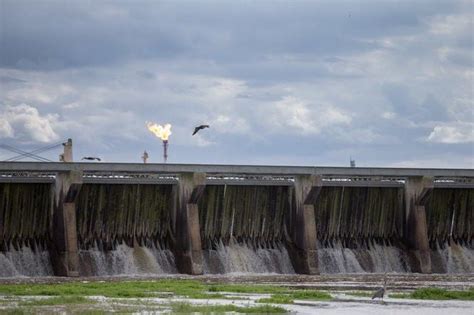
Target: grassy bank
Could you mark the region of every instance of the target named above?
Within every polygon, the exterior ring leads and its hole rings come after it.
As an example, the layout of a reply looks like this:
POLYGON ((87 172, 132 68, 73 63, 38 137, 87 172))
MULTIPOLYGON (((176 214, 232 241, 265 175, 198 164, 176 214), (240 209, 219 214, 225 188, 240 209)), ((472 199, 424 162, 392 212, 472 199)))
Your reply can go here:
MULTIPOLYGON (((13 314, 31 314, 35 313, 50 314, 101 314, 115 312, 123 314, 128 313, 137 313, 145 311, 166 311, 174 313, 193 313, 214 314, 230 312, 237 313, 286 313, 285 308, 291 309, 296 300, 325 301, 335 300, 327 291, 309 290, 278 285, 238 284, 216 284, 195 280, 184 280, 163 279, 150 281, 84 281, 50 284, 0 284, 0 313, 13 314), (252 294, 263 295, 257 301, 252 294), (201 299, 202 303, 196 300, 190 301, 186 299, 201 299), (221 299, 213 302, 212 299, 221 299)), ((426 288, 403 294, 391 294, 389 297, 432 300, 474 300, 474 289, 463 291, 456 291, 433 288, 426 288)), ((354 291, 346 294, 367 297, 372 295, 372 291, 354 291)))
POLYGON ((50 297, 42 299, 30 300, 18 303, 22 306, 49 306, 59 305, 82 304, 93 304, 96 302, 86 297, 78 296, 58 296, 56 297, 50 297))
POLYGON ((353 291, 355 292, 350 292, 346 293, 347 295, 359 297, 372 297, 375 292, 376 291, 353 291))
POLYGON ((389 296, 393 298, 407 298, 411 299, 432 300, 467 300, 474 301, 474 287, 469 290, 459 291, 461 290, 449 290, 438 288, 421 288, 423 289, 418 289, 411 293, 390 294, 389 296))
POLYGON ((309 290, 296 290, 285 294, 274 294, 269 298, 263 298, 256 301, 259 303, 286 304, 293 304, 295 300, 302 300, 323 301, 327 301, 332 300, 332 296, 328 293, 319 291, 309 290))
MULTIPOLYGON (((9 295, 36 295, 59 296, 63 295, 72 296, 94 296, 117 297, 132 297, 136 298, 145 297, 159 297, 165 293, 171 293, 177 295, 193 298, 201 298, 206 291, 206 286, 197 281, 183 280, 161 280, 157 281, 132 281, 110 282, 75 282, 55 284, 20 284, 0 285, 0 294, 9 295)), ((214 293, 214 297, 221 296, 214 293)))
POLYGON ((207 284, 199 281, 187 280, 170 280, 149 281, 94 282, 75 282, 55 284, 16 284, 0 285, 0 294, 4 295, 31 296, 103 296, 113 298, 169 297, 171 295, 189 298, 202 299, 208 299, 225 298, 224 293, 284 294, 286 294, 295 299, 313 299, 318 300, 332 298, 326 293, 313 290, 306 290, 290 289, 285 287, 265 285, 217 284, 207 284))
POLYGON ((302 300, 331 300, 329 293, 313 290, 305 290, 269 285, 247 284, 211 284, 193 280, 181 280, 164 279, 151 281, 91 281, 74 282, 51 284, 0 284, 0 305, 12 307, 3 308, 4 311, 13 312, 17 314, 43 312, 90 313, 101 313, 101 308, 107 306, 107 311, 111 310, 126 313, 147 310, 170 310, 174 313, 223 313, 227 312, 244 313, 287 313, 284 308, 269 304, 292 304, 295 299, 302 300), (190 299, 202 299, 206 300, 219 299, 248 300, 248 304, 237 306, 230 301, 225 305, 216 305, 203 301, 204 305, 200 305, 185 303, 177 303, 175 298, 190 299), (261 294, 270 295, 269 299, 260 299, 256 305, 246 294, 261 294), (106 296, 106 302, 93 297, 106 296), (144 299, 145 298, 161 298, 160 300, 144 299), (232 294, 241 294, 234 298, 232 294))
POLYGON ((288 312, 284 308, 267 305, 258 306, 250 307, 240 307, 233 305, 194 305, 187 303, 177 303, 172 305, 172 311, 176 313, 185 313, 216 314, 221 314, 231 312, 249 314, 271 314, 284 314, 288 312))

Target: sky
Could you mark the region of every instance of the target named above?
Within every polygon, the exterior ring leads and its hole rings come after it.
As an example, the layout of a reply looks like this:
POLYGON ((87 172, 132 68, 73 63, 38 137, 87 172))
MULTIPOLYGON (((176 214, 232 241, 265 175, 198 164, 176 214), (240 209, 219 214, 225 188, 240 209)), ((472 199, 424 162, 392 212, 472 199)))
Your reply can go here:
MULTIPOLYGON (((470 1, 166 1, 44 1, 0 0, 0 143, 27 150, 50 146, 69 138, 73 139, 75 161, 84 156, 97 156, 108 162, 140 162, 143 151, 147 151, 153 164, 162 162, 162 142, 146 129, 146 122, 172 123, 168 162, 177 163, 348 166, 351 156, 357 166, 474 168, 474 2, 470 1), (194 126, 207 123, 210 127, 191 137, 194 126)), ((42 155, 56 161, 61 147, 42 155)), ((15 155, 0 149, 0 161, 15 155)))

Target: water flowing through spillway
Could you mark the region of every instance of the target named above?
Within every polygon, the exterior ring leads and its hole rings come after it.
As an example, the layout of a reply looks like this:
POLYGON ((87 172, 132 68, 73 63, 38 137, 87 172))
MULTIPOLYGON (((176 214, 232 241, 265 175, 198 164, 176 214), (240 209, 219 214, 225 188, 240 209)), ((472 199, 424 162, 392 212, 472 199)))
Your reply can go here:
POLYGON ((123 244, 118 246, 114 250, 106 251, 100 250, 96 248, 92 248, 80 251, 80 274, 84 276, 104 276, 127 275, 160 274, 170 274, 177 273, 174 257, 170 250, 153 248, 143 246, 131 247, 123 244))
POLYGON ((49 240, 52 208, 52 185, 48 184, 24 183, 2 183, 0 186, 0 277, 43 276, 51 276, 53 273, 47 246, 49 240))
POLYGON ((295 272, 285 245, 287 237, 286 232, 285 219, 289 212, 290 193, 288 187, 238 186, 208 186, 200 204, 201 237, 204 245, 204 273, 279 273, 290 274, 295 272))
POLYGON ((402 242, 404 230, 404 213, 403 190, 396 188, 339 187, 324 187, 315 205, 315 214, 317 225, 318 243, 318 259, 320 271, 324 273, 354 273, 377 272, 410 272, 412 268, 410 258, 407 253, 406 249, 394 245, 402 242))
MULTIPOLYGON (((337 243, 331 247, 323 247, 321 244, 318 250, 318 260, 321 273, 342 273, 393 272, 400 273, 411 272, 415 269, 413 265, 415 262, 414 257, 410 255, 408 251, 397 246, 375 244, 367 248, 362 247, 356 248, 343 247, 341 243, 337 243)), ((438 273, 458 274, 469 273, 474 273, 474 249, 470 247, 451 243, 451 245, 446 244, 442 247, 439 246, 431 251, 432 273, 438 273)))
POLYGON ((474 189, 434 189, 433 195, 426 207, 427 222, 428 228, 428 238, 430 242, 432 266, 433 272, 438 273, 474 273, 474 189))
MULTIPOLYGON (((170 250, 144 247, 130 247, 126 245, 119 245, 115 250, 105 251, 95 248, 80 251, 80 271, 82 276, 100 276, 154 274, 172 274, 177 273, 174 257, 170 250)), ((237 243, 227 246, 221 243, 215 250, 204 250, 204 272, 211 274, 236 273, 274 273, 293 274, 294 272, 287 250, 284 246, 272 248, 254 248, 248 245, 237 243)), ((395 246, 375 245, 369 249, 357 249, 345 248, 339 243, 333 247, 319 248, 318 253, 320 272, 324 274, 345 273, 390 272, 411 272, 410 260, 406 252, 395 246)), ((44 250, 33 251, 30 247, 24 247, 18 250, 12 249, 6 252, 0 252, 0 277, 45 276, 52 276, 53 273, 48 252, 44 250)), ((432 252, 433 273, 447 273, 451 274, 468 273, 474 273, 474 249, 464 246, 454 244, 442 248, 438 248, 432 252)))
MULTIPOLYGON (((84 184, 76 201, 76 222, 81 276, 156 275, 178 273, 174 252, 180 261, 180 254, 179 237, 188 237, 178 229, 176 204, 178 197, 174 194, 172 185, 84 184)), ((296 213, 295 189, 288 186, 207 185, 199 203, 199 231, 203 257, 203 269, 206 274, 235 274, 268 273, 293 274, 298 260, 290 255, 299 255, 295 230, 300 228, 296 213)), ((368 273, 394 272, 399 273, 420 272, 416 256, 409 238, 410 229, 407 224, 403 187, 340 187, 324 186, 314 204, 317 243, 317 259, 321 273, 368 273)), ((53 214, 53 187, 49 184, 0 184, 0 277, 53 276, 53 271, 49 251, 53 258, 55 252, 53 214)), ((435 188, 426 207, 426 219, 433 273, 474 273, 474 190, 435 188)))
POLYGON ((25 246, 17 250, 13 248, 11 250, 4 252, 0 252, 0 277, 10 277, 33 276, 52 276, 53 272, 48 251, 38 248, 34 251, 29 247, 25 246))
POLYGON ((92 184, 83 186, 76 205, 80 253, 80 274, 90 276, 132 275, 149 274, 162 274, 177 273, 174 255, 170 250, 172 201, 170 185, 120 185, 92 184))
POLYGON ((375 244, 368 247, 361 246, 357 248, 351 248, 345 247, 339 242, 330 247, 324 247, 320 244, 318 251, 318 260, 321 273, 355 273, 378 272, 397 272, 402 273, 411 271, 410 258, 405 251, 396 246, 375 244))
POLYGON ((291 274, 295 273, 290 260, 287 250, 283 244, 278 244, 272 248, 256 247, 246 244, 241 244, 234 242, 224 245, 221 241, 216 248, 205 250, 203 254, 204 258, 204 273, 218 274, 229 273, 272 273, 291 274))
POLYGON ((435 250, 432 251, 431 256, 433 272, 436 273, 474 273, 474 248, 463 246, 453 243, 449 246, 447 245, 442 247, 438 246, 435 250))

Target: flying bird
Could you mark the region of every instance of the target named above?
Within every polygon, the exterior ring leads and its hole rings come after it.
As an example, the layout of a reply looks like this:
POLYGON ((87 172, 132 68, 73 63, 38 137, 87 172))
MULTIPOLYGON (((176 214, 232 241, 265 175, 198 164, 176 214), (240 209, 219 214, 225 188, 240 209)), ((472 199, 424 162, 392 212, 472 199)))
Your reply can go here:
POLYGON ((82 160, 89 160, 93 161, 95 160, 100 161, 102 160, 98 157, 93 157, 87 156, 89 157, 83 157, 82 160))
POLYGON ((208 128, 211 126, 207 125, 202 125, 195 127, 194 131, 192 135, 194 136, 196 133, 202 129, 208 128))

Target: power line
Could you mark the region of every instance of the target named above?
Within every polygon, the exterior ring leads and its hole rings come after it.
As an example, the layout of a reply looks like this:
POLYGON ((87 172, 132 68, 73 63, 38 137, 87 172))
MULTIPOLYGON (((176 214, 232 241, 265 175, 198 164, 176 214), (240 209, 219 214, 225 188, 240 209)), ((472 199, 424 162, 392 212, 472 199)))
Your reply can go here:
MULTIPOLYGON (((29 157, 39 161, 50 161, 50 160, 34 154, 30 154, 30 153, 13 147, 8 145, 0 145, 0 147, 7 150, 15 153, 19 153, 18 157, 21 156, 25 157, 29 157)), ((4 161, 9 161, 8 159, 4 161)))
POLYGON ((5 161, 15 161, 20 159, 24 157, 26 153, 28 155, 34 154, 32 155, 38 155, 36 154, 41 153, 55 148, 62 145, 63 143, 64 142, 59 142, 59 143, 52 145, 52 146, 40 148, 30 152, 26 152, 23 154, 18 155, 8 159, 5 161))
POLYGON ((25 151, 6 144, 0 144, 0 148, 2 148, 19 154, 15 156, 5 160, 3 161, 16 161, 26 157, 29 157, 36 160, 41 161, 52 162, 52 161, 46 158, 42 157, 36 154, 41 153, 50 150, 62 145, 63 143, 64 142, 60 142, 51 146, 50 146, 37 149, 30 152, 25 151))

